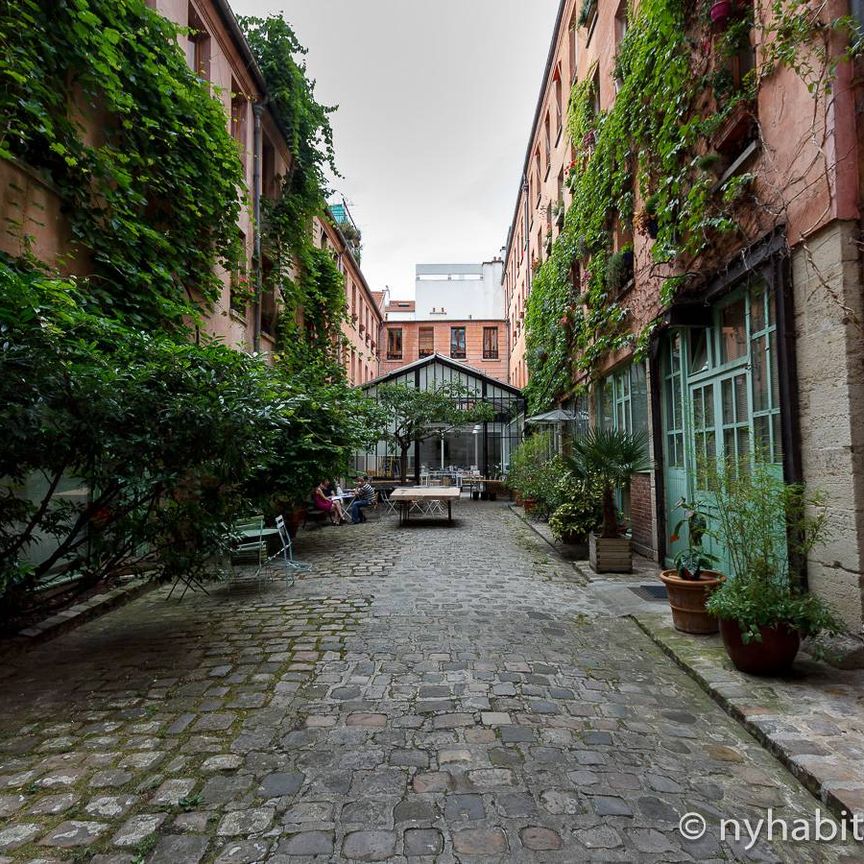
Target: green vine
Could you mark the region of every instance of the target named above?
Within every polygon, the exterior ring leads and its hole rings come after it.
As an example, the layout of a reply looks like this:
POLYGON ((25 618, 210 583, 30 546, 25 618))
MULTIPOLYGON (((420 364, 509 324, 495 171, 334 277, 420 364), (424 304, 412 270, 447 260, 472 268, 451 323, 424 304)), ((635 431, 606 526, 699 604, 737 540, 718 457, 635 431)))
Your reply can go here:
MULTIPOLYGON (((88 302, 104 314, 125 318, 134 325, 180 325, 183 318, 198 310, 191 300, 213 302, 221 288, 214 267, 232 268, 240 252, 236 226, 240 205, 236 191, 244 181, 236 145, 228 134, 223 107, 191 71, 178 45, 180 29, 139 0, 19 0, 0 14, 0 158, 17 160, 44 178, 58 193, 70 225, 75 261, 86 268, 88 302)), ((15 226, 26 242, 28 226, 15 226)))
POLYGON ((343 375, 336 353, 341 340, 340 326, 345 317, 345 281, 329 251, 317 248, 313 240, 312 224, 315 216, 325 214, 326 179, 325 172, 328 167, 337 176, 329 115, 335 109, 318 104, 301 58, 305 52, 289 24, 280 16, 265 18, 243 18, 241 24, 266 81, 271 106, 277 117, 285 118, 289 146, 293 159, 277 199, 264 202, 262 210, 262 249, 274 265, 263 288, 277 292, 288 310, 302 310, 302 314, 284 314, 280 316, 277 337, 277 352, 282 362, 291 370, 309 369, 310 365, 321 363, 324 376, 343 375))
MULTIPOLYGON (((795 70, 813 94, 821 93, 833 78, 839 61, 829 45, 830 34, 855 32, 849 19, 823 23, 804 0, 771 0, 769 9, 744 10, 723 33, 712 36, 706 0, 697 9, 682 0, 643 0, 630 12, 628 29, 616 56, 617 99, 608 111, 597 113, 593 73, 572 88, 568 124, 577 155, 569 170, 568 182, 573 198, 550 256, 536 272, 526 310, 529 411, 539 411, 575 392, 609 355, 629 347, 644 356, 654 324, 635 333, 625 291, 622 297, 622 258, 633 230, 651 231, 650 260, 637 260, 638 277, 658 279, 660 304, 667 307, 689 284, 694 271, 710 269, 713 254, 746 235, 739 221, 745 204, 759 206, 752 193, 754 175, 742 172, 721 181, 722 157, 711 148, 712 137, 740 112, 750 114, 760 81, 782 64, 795 70), (747 46, 756 19, 765 42, 770 45, 758 67, 742 70, 732 62, 747 46)), ((853 39, 847 57, 861 43, 853 39)))

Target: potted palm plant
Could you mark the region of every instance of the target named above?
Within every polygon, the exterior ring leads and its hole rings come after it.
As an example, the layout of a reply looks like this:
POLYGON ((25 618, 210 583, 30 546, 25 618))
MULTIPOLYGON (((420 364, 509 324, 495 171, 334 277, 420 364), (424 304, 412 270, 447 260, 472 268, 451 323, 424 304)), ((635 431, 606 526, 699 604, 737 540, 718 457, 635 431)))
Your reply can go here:
POLYGON ((632 572, 632 552, 630 538, 619 531, 614 495, 617 488, 628 486, 634 474, 650 469, 650 464, 647 455, 647 437, 643 434, 615 430, 593 429, 574 441, 570 467, 575 475, 588 481, 596 481, 601 490, 603 516, 601 533, 592 532, 589 536, 589 561, 595 572, 632 572))
POLYGON ((808 494, 802 484, 787 484, 776 475, 774 466, 758 460, 755 465, 731 461, 708 471, 709 487, 715 502, 718 539, 724 544, 731 563, 732 575, 709 599, 706 609, 719 618, 721 635, 729 657, 739 670, 755 675, 777 675, 790 668, 799 650, 801 638, 843 632, 843 625, 824 601, 807 591, 800 574, 810 552, 830 537, 823 496, 808 494))
POLYGON ((706 603, 711 594, 725 581, 725 576, 709 568, 719 560, 703 548, 703 540, 708 534, 708 519, 699 501, 689 502, 682 498, 676 507, 684 511, 684 515, 674 528, 672 540, 676 539, 686 524, 688 546, 675 557, 675 568, 663 571, 660 576, 667 589, 674 625, 679 631, 694 634, 712 634, 718 631, 718 620, 706 610, 706 603))

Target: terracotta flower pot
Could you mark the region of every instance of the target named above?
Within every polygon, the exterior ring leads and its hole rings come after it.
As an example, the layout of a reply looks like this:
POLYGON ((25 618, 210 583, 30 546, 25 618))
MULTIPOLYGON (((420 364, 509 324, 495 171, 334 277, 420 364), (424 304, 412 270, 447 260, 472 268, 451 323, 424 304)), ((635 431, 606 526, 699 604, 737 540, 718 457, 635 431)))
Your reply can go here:
POLYGON ((712 23, 719 25, 724 24, 731 17, 732 11, 732 0, 717 0, 712 5, 710 11, 710 16, 712 23))
POLYGON ((677 630, 691 634, 706 635, 718 632, 718 620, 706 611, 705 604, 711 593, 725 581, 726 577, 718 572, 706 570, 702 572, 699 580, 686 580, 679 577, 675 569, 662 571, 660 577, 667 589, 674 625, 677 630))
POLYGON ((720 630, 726 650, 735 667, 745 673, 760 676, 775 676, 785 673, 791 668, 800 647, 800 633, 783 624, 772 627, 763 627, 759 628, 763 641, 753 640, 746 644, 743 642, 739 625, 736 620, 720 620, 720 630))
POLYGON ((523 506, 526 514, 529 514, 535 511, 536 505, 536 499, 525 498, 523 501, 523 506))

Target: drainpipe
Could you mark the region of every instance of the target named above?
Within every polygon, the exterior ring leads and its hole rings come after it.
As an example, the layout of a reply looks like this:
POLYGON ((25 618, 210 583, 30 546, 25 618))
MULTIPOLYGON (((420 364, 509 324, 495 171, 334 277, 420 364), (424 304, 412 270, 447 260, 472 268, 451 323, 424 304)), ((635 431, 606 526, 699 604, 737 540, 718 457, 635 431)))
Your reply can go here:
POLYGON ((253 179, 252 188, 253 210, 253 262, 255 289, 255 297, 253 307, 253 350, 256 354, 260 352, 261 335, 262 289, 261 228, 261 194, 262 178, 261 174, 262 130, 261 119, 265 104, 259 100, 252 105, 254 121, 253 130, 253 179))
POLYGON ((533 282, 533 272, 531 267, 530 252, 529 219, 530 210, 529 197, 529 185, 527 175, 522 178, 522 187, 524 203, 524 212, 523 216, 524 222, 525 251, 527 274, 527 293, 530 293, 533 282))

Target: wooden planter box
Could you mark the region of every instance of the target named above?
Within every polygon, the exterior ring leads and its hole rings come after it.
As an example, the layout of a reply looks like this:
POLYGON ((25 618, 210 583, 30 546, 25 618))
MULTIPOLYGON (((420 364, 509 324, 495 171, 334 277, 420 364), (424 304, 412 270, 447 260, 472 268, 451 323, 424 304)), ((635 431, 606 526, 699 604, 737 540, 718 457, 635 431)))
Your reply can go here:
POLYGON ((618 573, 632 573, 632 555, 631 542, 629 538, 603 538, 591 533, 589 537, 589 561, 594 572, 601 573, 613 572, 618 573))

